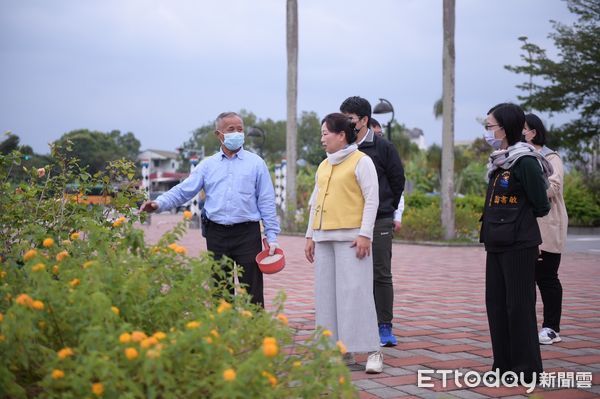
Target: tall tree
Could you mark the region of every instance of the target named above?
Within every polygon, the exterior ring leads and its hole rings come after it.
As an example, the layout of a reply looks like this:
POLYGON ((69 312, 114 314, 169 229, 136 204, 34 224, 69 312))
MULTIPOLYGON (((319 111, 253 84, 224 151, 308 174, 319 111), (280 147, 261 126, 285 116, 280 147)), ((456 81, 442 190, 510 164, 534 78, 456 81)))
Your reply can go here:
POLYGON ((442 144, 441 194, 441 219, 445 240, 453 239, 455 235, 454 178, 454 108, 455 86, 455 44, 454 40, 455 32, 455 0, 443 0, 443 86, 442 107, 443 111, 442 122, 443 133, 442 144))
POLYGON ((569 160, 580 161, 586 170, 591 167, 592 171, 600 166, 598 156, 600 145, 600 8, 599 0, 567 0, 567 6, 570 12, 578 15, 578 20, 570 26, 551 20, 555 32, 549 34, 549 38, 553 39, 558 52, 557 61, 548 58, 545 50, 534 44, 527 41, 527 37, 521 37, 523 54, 521 57, 526 64, 521 66, 504 66, 510 71, 529 76, 525 83, 516 86, 525 93, 518 97, 525 108, 553 113, 558 112, 575 112, 579 114, 576 118, 557 128, 553 128, 554 144, 568 150, 569 160), (542 85, 533 81, 535 77, 542 79, 542 85))
POLYGON ((298 69, 298 11, 297 0, 287 0, 287 11, 286 15, 287 37, 287 124, 286 147, 287 170, 286 183, 286 199, 287 211, 286 224, 288 229, 295 230, 295 216, 297 207, 296 184, 297 138, 297 91, 298 69))

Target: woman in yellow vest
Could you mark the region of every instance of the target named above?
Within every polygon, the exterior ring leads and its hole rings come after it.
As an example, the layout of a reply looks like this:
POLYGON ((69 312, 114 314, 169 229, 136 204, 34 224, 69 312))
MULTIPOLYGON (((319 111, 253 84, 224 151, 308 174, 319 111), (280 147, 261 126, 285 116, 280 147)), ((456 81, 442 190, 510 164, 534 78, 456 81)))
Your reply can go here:
POLYGON ((320 165, 316 174, 316 184, 310 200, 310 215, 306 238, 305 254, 308 261, 315 264, 315 294, 316 324, 332 332, 332 339, 342 341, 350 355, 345 356, 346 363, 354 363, 352 352, 370 352, 365 368, 367 373, 381 373, 383 369, 383 357, 380 350, 377 318, 373 295, 373 273, 371 253, 371 242, 378 205, 378 181, 375 167, 371 159, 357 149, 355 126, 348 117, 340 113, 331 113, 322 120, 321 141, 328 156, 320 165))

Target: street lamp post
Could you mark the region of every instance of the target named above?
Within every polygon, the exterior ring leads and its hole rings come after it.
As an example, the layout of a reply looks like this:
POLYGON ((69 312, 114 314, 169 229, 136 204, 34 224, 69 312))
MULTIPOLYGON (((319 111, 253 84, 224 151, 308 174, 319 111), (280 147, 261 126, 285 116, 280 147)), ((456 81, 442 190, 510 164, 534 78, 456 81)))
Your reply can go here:
POLYGON ((380 103, 376 104, 373 110, 373 114, 381 114, 392 113, 391 119, 387 122, 387 138, 391 143, 391 126, 394 119, 394 109, 391 103, 387 99, 380 98, 380 103))
POLYGON ((249 127, 247 135, 248 137, 259 138, 262 140, 259 145, 259 154, 262 159, 263 155, 263 150, 266 139, 266 133, 261 128, 254 126, 250 127, 249 127))

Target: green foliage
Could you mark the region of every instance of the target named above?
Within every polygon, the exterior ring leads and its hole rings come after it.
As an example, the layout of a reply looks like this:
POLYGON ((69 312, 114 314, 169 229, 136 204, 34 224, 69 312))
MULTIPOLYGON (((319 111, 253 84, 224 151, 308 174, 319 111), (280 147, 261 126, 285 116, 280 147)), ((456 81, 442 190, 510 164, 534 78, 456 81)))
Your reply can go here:
POLYGON ((582 174, 576 171, 572 171, 565 175, 563 193, 569 219, 569 225, 576 226, 600 226, 600 197, 597 190, 592 190, 586 185, 582 174))
POLYGON ((90 175, 69 158, 57 158, 58 169, 39 178, 37 171, 29 171, 29 180, 15 187, 8 178, 12 169, 19 166, 20 158, 15 153, 0 157, 0 180, 4 195, 0 197, 0 230, 3 242, 0 268, 0 397, 21 398, 35 397, 52 398, 116 397, 123 398, 171 398, 320 397, 356 397, 348 371, 341 360, 340 350, 319 330, 296 343, 283 311, 284 295, 277 299, 274 314, 251 305, 247 294, 231 295, 232 262, 216 262, 209 257, 191 258, 185 255, 186 249, 176 243, 187 228, 184 220, 152 247, 146 246, 142 230, 135 228, 136 215, 132 210, 136 198, 125 192, 106 209, 85 206, 65 200, 63 193, 66 182, 76 181, 83 187, 89 184, 106 184, 132 173, 131 164, 113 164, 106 168, 106 174, 90 175))
POLYGON ((131 132, 122 135, 117 129, 107 133, 82 129, 72 131, 65 134, 55 142, 55 146, 66 153, 62 156, 79 159, 81 165, 87 166, 90 173, 93 174, 103 170, 106 164, 112 161, 123 158, 131 161, 135 161, 139 152, 140 143, 131 132))
POLYGON ((556 139, 555 144, 569 150, 569 160, 580 161, 584 165, 588 156, 598 151, 600 143, 598 126, 600 126, 600 84, 597 77, 600 76, 600 44, 598 40, 600 36, 600 3, 595 0, 567 0, 568 9, 579 17, 571 27, 557 22, 552 22, 555 31, 550 34, 558 50, 559 57, 557 61, 548 58, 544 49, 527 41, 527 37, 518 38, 524 43, 521 48, 525 52, 521 57, 526 64, 521 66, 505 66, 509 71, 529 75, 529 81, 517 86, 527 94, 519 97, 524 107, 541 111, 558 112, 575 111, 580 115, 573 120, 557 128, 551 129, 556 139), (533 83, 533 77, 541 78, 547 85, 533 83))
MULTIPOLYGON (((397 237, 405 240, 428 241, 438 241, 442 239, 443 235, 443 229, 440 223, 440 198, 436 195, 430 195, 420 192, 413 192, 405 197, 405 211, 402 220, 402 227, 397 237)), ((479 220, 483 207, 484 197, 475 195, 455 198, 456 208, 455 218, 456 232, 457 239, 463 241, 477 241, 479 232, 479 220)))

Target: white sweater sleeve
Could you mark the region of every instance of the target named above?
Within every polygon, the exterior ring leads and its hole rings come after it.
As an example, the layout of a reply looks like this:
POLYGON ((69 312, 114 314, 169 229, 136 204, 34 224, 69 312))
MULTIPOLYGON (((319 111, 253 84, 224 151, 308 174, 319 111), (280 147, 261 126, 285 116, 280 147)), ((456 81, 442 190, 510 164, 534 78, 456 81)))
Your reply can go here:
POLYGON ((315 186, 314 188, 311 196, 308 203, 308 207, 309 217, 307 229, 305 236, 305 238, 312 238, 313 234, 313 228, 312 228, 314 217, 314 213, 312 210, 315 201, 318 193, 317 176, 315 172, 315 186))
POLYGON ((363 210, 362 221, 359 234, 372 240, 373 234, 373 230, 379 203, 379 190, 377 173, 373 162, 370 157, 364 156, 358 161, 355 171, 356 178, 362 192, 365 203, 363 210))

